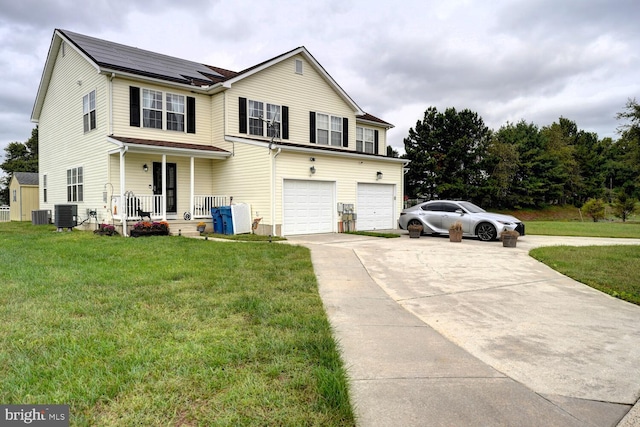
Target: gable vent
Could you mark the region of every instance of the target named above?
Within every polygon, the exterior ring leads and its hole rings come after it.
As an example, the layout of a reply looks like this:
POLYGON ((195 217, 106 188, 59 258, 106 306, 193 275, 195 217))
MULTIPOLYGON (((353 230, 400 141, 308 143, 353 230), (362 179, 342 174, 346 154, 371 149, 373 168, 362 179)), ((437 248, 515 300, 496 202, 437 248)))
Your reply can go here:
POLYGON ((302 60, 298 59, 296 59, 295 62, 295 70, 296 74, 303 74, 303 64, 302 60))

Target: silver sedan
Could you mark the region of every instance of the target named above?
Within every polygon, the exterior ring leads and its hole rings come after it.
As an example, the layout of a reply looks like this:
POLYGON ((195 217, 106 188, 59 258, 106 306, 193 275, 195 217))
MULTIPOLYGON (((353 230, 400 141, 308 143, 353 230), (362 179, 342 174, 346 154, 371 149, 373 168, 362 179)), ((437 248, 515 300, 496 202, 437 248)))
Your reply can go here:
POLYGON ((403 210, 398 220, 398 228, 406 230, 408 226, 414 224, 423 226, 423 234, 448 234, 450 226, 458 220, 462 223, 464 236, 477 237, 483 241, 495 240, 502 231, 511 230, 517 230, 521 236, 525 234, 525 228, 523 223, 513 216, 487 212, 473 203, 462 201, 440 200, 434 200, 419 204, 403 210))

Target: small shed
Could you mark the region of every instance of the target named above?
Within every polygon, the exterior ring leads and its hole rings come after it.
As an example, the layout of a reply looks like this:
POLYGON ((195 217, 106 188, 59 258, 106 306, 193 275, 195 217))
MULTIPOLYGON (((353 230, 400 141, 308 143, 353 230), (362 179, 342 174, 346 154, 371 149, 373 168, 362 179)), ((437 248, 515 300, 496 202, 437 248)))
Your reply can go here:
POLYGON ((11 179, 9 187, 10 192, 9 196, 10 202, 10 221, 31 221, 31 211, 39 209, 39 174, 31 172, 15 172, 11 179))

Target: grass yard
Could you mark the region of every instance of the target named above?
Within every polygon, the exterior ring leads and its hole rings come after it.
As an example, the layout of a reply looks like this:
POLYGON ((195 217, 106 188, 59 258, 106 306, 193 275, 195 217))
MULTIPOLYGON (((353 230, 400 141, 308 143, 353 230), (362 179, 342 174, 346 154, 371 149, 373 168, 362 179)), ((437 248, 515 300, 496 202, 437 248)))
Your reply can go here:
POLYGON ((128 426, 177 425, 185 426, 288 425, 354 426, 354 418, 348 399, 347 378, 325 314, 307 249, 284 244, 215 242, 179 237, 149 237, 136 239, 93 235, 88 232, 55 233, 53 226, 33 226, 27 223, 0 223, 0 402, 7 404, 70 404, 72 425, 128 426))
POLYGON ((599 237, 628 238, 640 238, 640 223, 636 222, 607 222, 603 221, 599 222, 588 221, 584 222, 552 221, 525 221, 526 229, 526 234, 539 235, 572 236, 599 237))
POLYGON ((640 305, 640 276, 636 272, 640 271, 640 246, 616 245, 618 246, 600 246, 578 247, 561 246, 537 248, 530 251, 530 255, 565 275, 601 291, 633 303, 640 305))

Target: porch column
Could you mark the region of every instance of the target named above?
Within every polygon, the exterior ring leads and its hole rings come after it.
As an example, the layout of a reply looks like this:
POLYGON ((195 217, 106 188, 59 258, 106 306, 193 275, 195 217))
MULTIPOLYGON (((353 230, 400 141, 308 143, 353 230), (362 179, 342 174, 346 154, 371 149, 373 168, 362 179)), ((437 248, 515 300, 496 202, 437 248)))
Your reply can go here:
POLYGON ((190 203, 188 212, 190 212, 192 221, 194 218, 194 214, 193 209, 194 205, 195 179, 195 164, 194 157, 190 157, 190 203))
POLYGON ((123 236, 126 237, 127 235, 127 215, 125 195, 126 190, 125 175, 125 155, 128 147, 123 147, 120 151, 119 161, 120 183, 120 210, 121 220, 123 231, 123 236))
POLYGON ((162 220, 165 221, 167 220, 166 209, 167 202, 166 189, 167 185, 166 184, 167 180, 166 167, 166 154, 162 154, 162 184, 162 200, 163 198, 162 207, 162 220))

